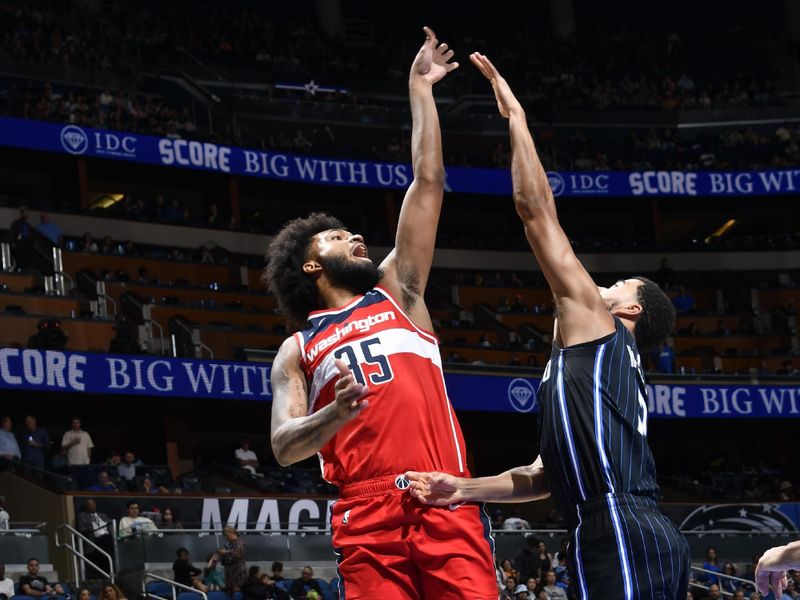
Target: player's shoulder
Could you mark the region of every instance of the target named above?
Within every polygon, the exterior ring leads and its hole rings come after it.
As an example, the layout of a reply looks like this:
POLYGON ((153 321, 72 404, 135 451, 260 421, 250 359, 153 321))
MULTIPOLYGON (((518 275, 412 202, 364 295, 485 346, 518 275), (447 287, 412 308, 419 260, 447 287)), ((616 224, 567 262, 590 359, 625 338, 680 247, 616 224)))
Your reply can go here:
POLYGON ((284 340, 280 346, 274 360, 273 369, 278 365, 281 365, 294 359, 299 360, 301 356, 301 350, 300 345, 294 334, 284 340))

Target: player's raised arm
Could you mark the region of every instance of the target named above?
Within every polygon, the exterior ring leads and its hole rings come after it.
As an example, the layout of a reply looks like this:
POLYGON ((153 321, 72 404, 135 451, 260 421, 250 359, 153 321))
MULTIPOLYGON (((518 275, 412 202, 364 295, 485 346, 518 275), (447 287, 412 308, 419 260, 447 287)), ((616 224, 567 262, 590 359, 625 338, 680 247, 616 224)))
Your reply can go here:
POLYGON ((421 473, 417 472, 407 472, 406 476, 411 484, 409 488, 411 495, 424 504, 439 506, 451 505, 460 502, 524 502, 545 499, 550 495, 542 461, 539 456, 531 465, 514 468, 495 476, 476 478, 461 478, 438 472, 421 473))
POLYGON ((445 174, 442 155, 441 137, 438 114, 432 91, 433 85, 458 66, 452 59, 453 53, 444 42, 440 46, 433 31, 425 26, 426 39, 413 62, 409 77, 409 93, 413 124, 412 135, 412 156, 413 180, 406 193, 399 217, 395 248, 381 265, 386 275, 384 282, 401 302, 418 325, 430 328, 430 319, 421 302, 431 266, 443 195, 445 174))
POLYGON ((271 428, 271 445, 277 462, 283 466, 288 466, 314 455, 329 441, 344 424, 353 419, 368 406, 367 387, 357 382, 343 361, 337 359, 335 363, 340 375, 335 387, 336 396, 334 401, 308 416, 308 391, 305 377, 300 365, 300 350, 295 338, 289 337, 281 346, 272 365, 271 382, 273 397, 271 428))
POLYGON ((596 339, 614 331, 614 323, 595 284, 576 256, 557 218, 555 201, 528 127, 524 111, 505 80, 487 57, 479 53, 472 53, 470 60, 492 84, 501 115, 509 120, 512 155, 511 169, 515 207, 524 225, 526 236, 554 295, 559 319, 559 330, 565 346, 596 339))

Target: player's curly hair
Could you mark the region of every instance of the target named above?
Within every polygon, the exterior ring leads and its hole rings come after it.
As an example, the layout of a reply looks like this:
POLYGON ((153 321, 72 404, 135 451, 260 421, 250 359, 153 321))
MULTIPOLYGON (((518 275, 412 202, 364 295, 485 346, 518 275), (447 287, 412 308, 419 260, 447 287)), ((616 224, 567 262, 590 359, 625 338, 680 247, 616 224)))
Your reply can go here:
POLYGON ((286 223, 269 244, 266 255, 266 265, 262 277, 262 281, 276 297, 280 311, 286 316, 288 328, 293 332, 302 328, 310 312, 319 309, 317 291, 313 281, 303 271, 302 267, 308 256, 311 240, 317 233, 331 229, 344 229, 344 225, 336 218, 321 212, 315 212, 304 218, 296 218, 286 223))
POLYGON ((643 283, 637 289, 637 300, 642 306, 642 313, 635 326, 635 338, 639 352, 647 352, 661 345, 673 329, 676 316, 675 309, 670 299, 660 288, 656 283, 645 277, 640 276, 635 277, 643 283))

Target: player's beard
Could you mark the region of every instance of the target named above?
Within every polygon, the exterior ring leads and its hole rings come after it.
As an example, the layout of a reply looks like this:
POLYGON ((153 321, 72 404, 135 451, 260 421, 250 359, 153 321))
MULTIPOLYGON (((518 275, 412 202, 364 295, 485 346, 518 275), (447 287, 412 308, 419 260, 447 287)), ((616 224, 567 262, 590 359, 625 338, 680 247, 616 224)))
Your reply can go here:
POLYGON ((334 256, 319 260, 332 286, 343 288, 358 294, 364 294, 376 286, 384 274, 372 261, 360 260, 354 260, 339 256, 334 256))

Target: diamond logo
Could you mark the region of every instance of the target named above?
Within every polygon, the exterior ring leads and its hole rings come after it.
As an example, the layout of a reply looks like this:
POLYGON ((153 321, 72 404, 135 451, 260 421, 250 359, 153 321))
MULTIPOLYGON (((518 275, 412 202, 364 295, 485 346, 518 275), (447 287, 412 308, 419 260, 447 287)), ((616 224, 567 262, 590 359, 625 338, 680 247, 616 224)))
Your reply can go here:
POLYGON ((515 378, 510 383, 508 389, 508 395, 509 401, 513 408, 518 412, 524 413, 531 412, 535 405, 535 391, 532 385, 528 380, 521 378, 515 378))
POLYGON ((62 147, 69 153, 75 155, 84 154, 88 148, 89 139, 85 132, 79 127, 72 125, 68 125, 62 129, 60 136, 62 147))
POLYGON ((563 178, 559 173, 554 171, 551 171, 546 173, 548 181, 554 196, 560 196, 564 191, 566 186, 565 182, 563 178))

